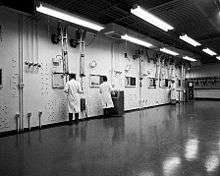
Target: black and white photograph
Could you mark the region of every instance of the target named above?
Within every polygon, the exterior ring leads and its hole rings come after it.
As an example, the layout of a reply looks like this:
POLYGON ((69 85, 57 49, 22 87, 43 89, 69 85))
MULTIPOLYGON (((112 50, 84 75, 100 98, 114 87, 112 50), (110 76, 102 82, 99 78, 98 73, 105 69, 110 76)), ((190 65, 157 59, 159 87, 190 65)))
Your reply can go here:
POLYGON ((0 0, 0 176, 220 176, 220 0, 0 0))

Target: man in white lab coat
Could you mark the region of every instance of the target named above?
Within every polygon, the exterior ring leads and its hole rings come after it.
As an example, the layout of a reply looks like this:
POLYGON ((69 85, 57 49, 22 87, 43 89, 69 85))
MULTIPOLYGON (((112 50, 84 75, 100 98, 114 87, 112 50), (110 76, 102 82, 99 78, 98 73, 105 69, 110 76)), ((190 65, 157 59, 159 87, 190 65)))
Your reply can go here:
POLYGON ((173 79, 171 82, 171 104, 176 104, 177 94, 175 81, 173 79))
POLYGON ((81 89, 80 83, 77 81, 76 80, 76 75, 74 74, 69 74, 69 80, 66 84, 64 90, 64 91, 67 95, 68 106, 69 114, 69 124, 72 124, 73 122, 73 112, 75 115, 75 121, 77 121, 79 117, 80 107, 80 98, 79 94, 81 94, 84 92, 81 89))
POLYGON ((100 91, 102 104, 104 112, 104 116, 107 117, 109 114, 110 108, 113 108, 114 107, 113 102, 111 97, 112 87, 107 81, 107 77, 105 75, 103 78, 103 82, 100 86, 100 91))

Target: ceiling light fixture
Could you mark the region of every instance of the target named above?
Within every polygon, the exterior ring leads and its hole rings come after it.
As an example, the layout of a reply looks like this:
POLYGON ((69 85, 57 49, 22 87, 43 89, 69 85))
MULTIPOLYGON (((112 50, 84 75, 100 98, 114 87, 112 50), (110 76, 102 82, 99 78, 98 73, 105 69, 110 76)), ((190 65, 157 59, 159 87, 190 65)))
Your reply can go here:
POLYGON ((175 56, 179 55, 179 53, 172 51, 166 48, 161 48, 160 51, 165 53, 168 54, 175 56))
POLYGON ((63 10, 53 7, 40 3, 40 5, 36 7, 36 11, 62 20, 67 21, 71 23, 77 24, 77 25, 92 29, 98 31, 100 31, 105 28, 103 26, 90 21, 91 20, 84 19, 80 17, 67 12, 64 12, 63 10))
POLYGON ((195 46, 193 47, 200 46, 201 46, 201 44, 187 35, 188 34, 184 34, 184 35, 179 36, 180 39, 190 44, 191 45, 195 46))
POLYGON ((197 60, 193 58, 186 56, 184 56, 183 59, 194 62, 198 61, 197 60))
POLYGON ((212 56, 214 56, 218 54, 208 48, 204 48, 202 51, 212 56))
POLYGON ((219 60, 220 60, 220 56, 215 57, 219 60))
POLYGON ((164 21, 152 14, 147 11, 143 8, 139 6, 138 6, 135 8, 130 10, 132 14, 136 16, 153 25, 167 32, 167 31, 172 30, 175 28, 164 21))
POLYGON ((148 48, 152 47, 153 45, 152 44, 147 42, 133 37, 126 34, 124 35, 122 35, 121 38, 125 40, 129 41, 136 44, 147 47, 148 48))

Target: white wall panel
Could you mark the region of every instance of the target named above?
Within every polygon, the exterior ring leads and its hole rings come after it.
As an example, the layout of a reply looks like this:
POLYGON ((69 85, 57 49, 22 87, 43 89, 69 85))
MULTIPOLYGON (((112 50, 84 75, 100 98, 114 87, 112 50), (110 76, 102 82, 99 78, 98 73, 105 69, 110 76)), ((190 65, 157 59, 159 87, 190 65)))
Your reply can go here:
POLYGON ((0 45, 0 66, 3 70, 3 88, 0 89, 0 132, 5 131, 13 130, 16 129, 16 125, 15 114, 18 113, 18 91, 17 87, 18 81, 18 23, 17 16, 11 13, 10 14, 6 11, 2 9, 0 11, 0 24, 2 28, 1 38, 0 45))

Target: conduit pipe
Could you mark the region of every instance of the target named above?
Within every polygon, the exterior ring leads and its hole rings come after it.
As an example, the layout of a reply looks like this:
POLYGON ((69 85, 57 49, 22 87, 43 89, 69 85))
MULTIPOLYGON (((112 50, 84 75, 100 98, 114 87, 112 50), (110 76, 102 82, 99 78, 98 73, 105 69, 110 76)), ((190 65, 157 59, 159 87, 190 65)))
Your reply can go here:
POLYGON ((38 33, 38 22, 35 21, 35 26, 34 24, 35 28, 34 26, 35 30, 35 40, 36 44, 35 42, 36 47, 35 45, 36 49, 36 57, 35 55, 36 59, 36 63, 39 64, 39 50, 38 52, 39 48, 39 44, 38 33))
POLYGON ((20 120, 19 117, 20 119, 20 115, 18 113, 15 115, 16 123, 16 130, 18 134, 20 130, 20 122, 19 124, 20 120))
POLYGON ((39 124, 39 125, 40 130, 42 126, 42 111, 40 111, 38 112, 39 124))
POLYGON ((31 113, 27 113, 28 125, 29 132, 31 129, 31 118, 32 114, 31 113))
POLYGON ((182 74, 181 78, 182 76, 181 85, 183 89, 183 99, 184 97, 183 101, 185 101, 185 91, 186 87, 185 86, 186 72, 184 71, 186 71, 183 65, 182 66, 182 74))
POLYGON ((158 66, 156 62, 157 68, 157 75, 156 73, 157 85, 155 86, 160 87, 160 76, 161 62, 161 57, 159 56, 158 62, 158 66))
POLYGON ((19 94, 19 122, 19 130, 23 131, 24 128, 23 117, 24 116, 23 111, 24 106, 23 101, 23 90, 24 86, 23 79, 23 32, 24 34, 23 27, 23 15, 19 15, 18 24, 18 60, 19 68, 18 66, 19 76, 18 88, 19 94))
POLYGON ((142 60, 140 56, 139 61, 139 81, 138 79, 139 83, 138 81, 139 87, 138 85, 139 89, 138 92, 139 90, 139 108, 142 109, 143 108, 142 93, 142 83, 143 85, 142 81, 143 81, 142 73, 143 69, 142 71, 142 65, 141 67, 142 63, 142 60))
POLYGON ((29 41, 29 24, 26 24, 26 60, 25 58, 26 61, 25 62, 27 65, 31 62, 30 57, 29 41))
POLYGON ((32 68, 33 68, 35 62, 35 58, 33 57, 35 57, 34 52, 34 40, 35 34, 34 36, 35 33, 34 22, 35 21, 31 20, 31 62, 32 66, 31 64, 32 68))
POLYGON ((159 68, 158 75, 158 87, 161 87, 161 72, 163 61, 160 56, 159 68))
POLYGON ((113 78, 114 74, 113 76, 114 72, 114 40, 111 44, 111 81, 112 85, 114 82, 113 83, 113 78))
POLYGON ((81 77, 85 76, 85 39, 87 31, 85 29, 84 31, 80 31, 80 39, 79 44, 80 42, 79 46, 80 50, 80 62, 79 60, 80 64, 80 77, 83 78, 81 77))

